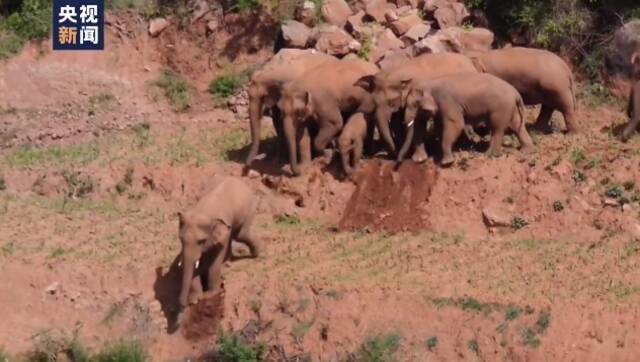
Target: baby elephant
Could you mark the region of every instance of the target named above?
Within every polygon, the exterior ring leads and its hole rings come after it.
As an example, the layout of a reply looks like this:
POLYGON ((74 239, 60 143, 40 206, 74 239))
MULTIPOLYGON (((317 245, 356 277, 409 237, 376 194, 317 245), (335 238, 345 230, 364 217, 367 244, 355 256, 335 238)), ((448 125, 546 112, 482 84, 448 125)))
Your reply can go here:
POLYGON ((465 128, 465 122, 472 124, 485 120, 492 130, 492 134, 489 151, 492 155, 500 153, 505 131, 510 128, 515 132, 519 140, 523 151, 533 150, 533 143, 525 127, 524 110, 523 100, 517 90, 506 82, 490 74, 478 73, 462 73, 457 75, 448 76, 426 81, 417 81, 411 84, 410 90, 406 99, 405 116, 405 125, 407 129, 406 139, 398 158, 399 163, 403 160, 412 142, 414 133, 414 121, 418 110, 423 111, 428 118, 434 117, 442 122, 442 165, 451 165, 454 161, 452 150, 453 145, 465 128))
POLYGON ((366 117, 363 113, 359 112, 354 114, 349 118, 338 139, 338 146, 341 157, 343 168, 347 175, 351 175, 355 170, 362 156, 365 142, 370 143, 370 138, 373 134, 373 126, 367 121, 366 117))
POLYGON ((183 275, 179 301, 182 308, 186 307, 189 303, 196 303, 202 295, 204 284, 206 292, 213 292, 220 288, 222 283, 221 270, 223 262, 232 256, 230 247, 232 239, 246 244, 249 248, 253 259, 259 255, 259 243, 251 231, 251 225, 256 213, 258 200, 253 190, 240 179, 230 177, 224 179, 206 194, 193 206, 183 213, 178 213, 179 219, 179 236, 182 246, 182 261, 183 275))
POLYGON ((634 72, 634 77, 636 80, 632 86, 629 98, 627 113, 630 119, 629 124, 625 128, 622 134, 622 140, 627 141, 636 130, 640 124, 640 53, 634 53, 631 58, 631 62, 634 72))

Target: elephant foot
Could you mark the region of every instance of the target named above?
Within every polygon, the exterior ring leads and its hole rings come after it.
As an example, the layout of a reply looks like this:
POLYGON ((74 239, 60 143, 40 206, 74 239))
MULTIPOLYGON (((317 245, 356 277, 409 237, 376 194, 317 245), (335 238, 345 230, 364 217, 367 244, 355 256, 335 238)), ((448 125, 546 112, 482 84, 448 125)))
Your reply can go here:
POLYGON ((428 155, 424 147, 424 145, 421 145, 416 148, 412 156, 412 161, 416 163, 423 163, 427 161, 428 157, 428 155))
POLYGON ((547 134, 545 135, 552 134, 553 130, 550 124, 546 123, 540 124, 542 123, 534 123, 531 128, 534 131, 541 134, 547 134))
POLYGON ((201 292, 194 292, 190 294, 188 299, 189 305, 193 305, 197 304, 199 300, 203 297, 204 294, 201 292))
POLYGON ((334 151, 331 149, 324 149, 322 153, 321 160, 320 162, 327 165, 331 163, 332 160, 334 155, 334 151))
POLYGON ((528 154, 533 154, 535 151, 535 146, 525 145, 520 148, 521 153, 528 154))
POLYGON ((454 162, 455 161, 453 156, 451 155, 446 155, 445 157, 444 155, 441 161, 441 165, 444 166, 449 166, 453 164, 454 162))

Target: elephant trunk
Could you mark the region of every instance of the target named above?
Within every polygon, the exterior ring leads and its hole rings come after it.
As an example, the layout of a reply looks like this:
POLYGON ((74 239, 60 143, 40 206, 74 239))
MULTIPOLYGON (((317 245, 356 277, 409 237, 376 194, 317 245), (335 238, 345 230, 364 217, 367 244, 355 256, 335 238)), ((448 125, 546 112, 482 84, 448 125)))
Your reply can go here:
POLYGON ((377 127, 384 144, 388 151, 391 155, 395 155, 396 151, 395 145, 391 135, 389 123, 390 123, 390 118, 392 113, 391 110, 386 109, 382 109, 382 107, 378 107, 376 111, 376 117, 377 127))
POLYGON ((285 136, 287 143, 290 162, 291 171, 294 176, 300 175, 300 169, 298 164, 297 149, 296 145, 297 141, 297 131, 294 125, 294 119, 290 116, 284 116, 283 123, 285 136))
POLYGON ((402 147, 398 155, 397 159, 398 163, 403 161, 412 143, 414 137, 415 123, 415 118, 418 111, 414 108, 407 107, 405 111, 405 118, 404 123, 407 128, 406 130, 405 139, 402 147))
POLYGON ((190 288, 194 277, 195 268, 201 254, 192 252, 188 253, 183 251, 183 258, 182 262, 183 274, 181 289, 179 300, 181 308, 185 308, 188 304, 188 300, 190 288))
POLYGON ((249 116, 251 133, 252 141, 250 150, 246 161, 246 165, 250 166, 256 157, 259 151, 259 147, 261 139, 261 127, 262 97, 255 91, 249 91, 249 116))

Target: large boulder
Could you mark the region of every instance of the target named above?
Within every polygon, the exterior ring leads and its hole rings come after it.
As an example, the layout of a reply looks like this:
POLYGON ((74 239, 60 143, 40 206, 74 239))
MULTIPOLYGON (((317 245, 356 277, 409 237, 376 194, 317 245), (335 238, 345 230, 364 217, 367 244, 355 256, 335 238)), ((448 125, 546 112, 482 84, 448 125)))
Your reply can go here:
POLYGON ((444 29, 439 31, 433 35, 426 37, 413 45, 415 55, 426 53, 437 53, 454 52, 464 54, 473 51, 486 51, 490 50, 494 39, 494 35, 490 30, 482 28, 465 29, 458 27, 444 29))
POLYGON ((338 26, 342 27, 347 21, 348 17, 352 15, 353 13, 351 9, 345 0, 325 0, 321 7, 321 13, 324 20, 329 24, 338 26))
POLYGON ((360 50, 361 44, 346 32, 336 26, 327 26, 320 29, 314 29, 315 33, 312 37, 312 39, 315 43, 315 49, 330 55, 341 56, 360 50))
POLYGON ((372 48, 368 55, 368 60, 371 62, 376 63, 382 58, 383 58, 388 51, 401 48, 404 45, 403 42, 398 39, 390 29, 386 29, 373 41, 372 48))
POLYGON ((307 26, 312 27, 316 24, 316 13, 317 11, 315 3, 307 0, 299 4, 299 6, 295 8, 294 16, 295 20, 299 21, 307 26))
POLYGON ((281 25, 282 36, 285 46, 289 48, 306 48, 309 39, 311 34, 311 29, 304 24, 300 22, 293 20, 288 20, 283 22, 282 27, 281 25))
POLYGON ((376 63, 382 70, 393 67, 405 63, 414 57, 414 54, 411 48, 406 48, 402 49, 398 48, 399 49, 393 49, 386 52, 382 59, 381 59, 376 63))
POLYGON ((617 30, 606 54, 605 61, 605 71, 608 77, 617 80, 630 80, 633 75, 633 71, 631 63, 631 57, 634 52, 640 51, 640 20, 632 20, 617 30))
POLYGON ((159 17, 161 18, 156 18, 152 19, 149 23, 149 30, 148 28, 149 33, 152 37, 156 37, 165 29, 170 25, 169 21, 168 21, 164 18, 159 17))
POLYGON ((455 0, 426 0, 424 4, 423 9, 428 18, 435 20, 436 23, 441 30, 449 27, 462 25, 463 21, 470 16, 470 14, 462 2, 455 0))
POLYGON ((406 32, 404 34, 400 39, 406 47, 412 45, 426 37, 431 31, 431 25, 424 23, 420 23, 412 27, 406 32))
POLYGON ((423 24, 423 20, 419 16, 415 14, 410 14, 392 22, 389 25, 391 29, 396 35, 400 36, 406 33, 408 30, 417 25, 423 24))
POLYGON ((386 20, 385 15, 388 11, 397 9, 395 5, 384 0, 371 0, 365 4, 365 11, 366 15, 375 21, 379 23, 386 24, 386 20))

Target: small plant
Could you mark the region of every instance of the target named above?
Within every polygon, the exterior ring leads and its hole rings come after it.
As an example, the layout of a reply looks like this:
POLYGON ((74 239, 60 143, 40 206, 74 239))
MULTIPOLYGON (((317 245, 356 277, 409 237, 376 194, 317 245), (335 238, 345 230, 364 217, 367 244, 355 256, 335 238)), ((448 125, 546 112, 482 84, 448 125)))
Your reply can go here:
POLYGON ((218 97, 223 98, 227 98, 233 95, 243 84, 246 80, 247 76, 246 72, 242 72, 238 73, 230 70, 223 75, 216 78, 209 83, 208 91, 212 94, 218 97))
POLYGON ((578 183, 584 182, 586 180, 586 176, 582 171, 578 170, 576 170, 572 176, 573 181, 577 184, 578 183))
POLYGON ((105 346, 101 351, 90 359, 91 361, 100 362, 142 362, 150 360, 149 356, 143 346, 139 342, 121 341, 105 346))
POLYGON ((298 343, 302 343, 303 338, 315 322, 315 319, 313 319, 309 321, 303 321, 294 325, 292 329, 291 333, 294 338, 298 343))
POLYGON ((536 332, 531 328, 526 327, 528 328, 523 328, 521 332, 521 338, 523 345, 534 348, 538 347, 540 345, 540 341, 537 337, 536 332))
POLYGON ((511 227, 516 230, 522 229, 523 228, 529 224, 522 218, 518 216, 517 216, 512 219, 511 227))
POLYGON ((557 200, 553 202, 553 209, 555 212, 559 212, 563 210, 564 210, 564 206, 562 202, 558 200, 557 200))
POLYGON ((503 200, 504 202, 509 204, 513 204, 514 200, 512 196, 509 196, 507 197, 503 200))
POLYGON ((365 60, 369 61, 369 55, 373 45, 370 37, 364 36, 360 41, 361 45, 360 49, 358 49, 357 53, 356 53, 359 58, 365 60))
POLYGON ((0 191, 2 191, 6 190, 6 181, 3 175, 0 175, 0 191))
POLYGON ((191 107, 191 98, 190 89, 187 83, 180 75, 169 69, 164 69, 159 78, 151 83, 154 85, 162 89, 166 98, 167 98, 176 112, 182 112, 191 107))
POLYGON ((623 183, 623 188, 627 191, 632 191, 635 187, 635 182, 633 181, 627 181, 623 183))
POLYGON ((0 347, 0 362, 9 362, 11 361, 8 354, 4 351, 4 348, 0 347))
POLYGON ((539 334, 540 334, 544 333, 549 326, 550 324, 550 316, 549 312, 545 311, 541 311, 536 322, 536 329, 539 334))
POLYGON ((82 198, 86 196, 93 191, 94 187, 94 183, 92 179, 89 175, 83 175, 79 173, 75 172, 64 171, 62 175, 67 185, 67 190, 66 195, 70 198, 74 199, 78 198, 82 198))
POLYGON ((428 349, 431 350, 436 347, 438 343, 438 339, 437 336, 431 336, 433 337, 429 337, 426 341, 425 344, 428 349))
POLYGON ((515 306, 508 306, 505 311, 505 319, 506 321, 510 321, 516 319, 519 315, 521 311, 519 310, 521 309, 515 306))
POLYGON ((213 359, 222 362, 236 362, 240 361, 245 362, 257 362, 262 360, 262 356, 265 350, 265 346, 263 344, 259 343, 252 345, 247 344, 242 338, 234 334, 230 335, 227 335, 222 332, 218 336, 217 342, 218 348, 217 355, 218 359, 213 359))
POLYGON ((108 93, 99 93, 99 94, 89 97, 88 104, 88 111, 89 115, 94 115, 98 106, 104 104, 112 102, 115 98, 112 94, 108 93))
POLYGON ((584 169, 586 170, 595 168, 598 165, 599 161, 598 159, 592 158, 587 161, 588 162, 584 165, 584 169))
POLYGON ((285 214, 275 215, 275 220, 276 224, 293 226, 291 225, 299 225, 301 222, 299 218, 298 217, 294 215, 285 214))
POLYGON ((257 298, 250 300, 249 306, 251 310, 258 318, 260 317, 260 313, 262 306, 261 300, 257 298))
POLYGON ((143 122, 135 125, 132 128, 138 140, 138 145, 139 147, 143 147, 149 144, 150 136, 150 124, 146 121, 143 122))
POLYGON ((118 194, 122 194, 132 185, 133 179, 133 173, 134 171, 132 166, 128 166, 126 170, 122 180, 115 185, 115 188, 118 193, 118 194))
POLYGON ((576 148, 572 150, 569 160, 574 164, 578 164, 579 163, 585 159, 585 157, 582 151, 582 150, 576 148))
POLYGON ((64 248, 60 247, 55 247, 49 254, 49 258, 53 259, 58 258, 62 256, 66 253, 66 250, 64 248))
POLYGON ((609 184, 610 183, 610 179, 609 177, 605 177, 600 180, 600 184, 604 186, 605 185, 609 184))
POLYGON ((555 158, 552 162, 551 166, 555 166, 554 167, 559 165, 561 161, 561 157, 559 156, 555 158))
POLYGON ((70 341, 67 342, 66 353, 69 359, 74 362, 87 362, 91 361, 90 357, 86 349, 80 340, 78 335, 80 330, 76 329, 73 334, 73 336, 70 341))
POLYGON ((468 170, 469 166, 468 160, 467 158, 463 158, 458 162, 458 166, 459 166, 461 170, 465 171, 468 170))
POLYGON ((395 333, 390 333, 385 335, 368 338, 363 344, 357 354, 356 360, 361 361, 376 362, 391 361, 393 355, 400 345, 400 336, 395 333))
POLYGON ((467 346, 469 350, 476 354, 479 352, 479 346, 477 340, 473 339, 467 342, 467 346))
POLYGON ((611 198, 616 199, 621 198, 623 194, 622 190, 619 186, 614 184, 615 185, 610 185, 606 188, 605 192, 605 196, 611 198))
POLYGON ((235 5, 232 6, 232 9, 242 14, 250 10, 258 8, 260 6, 260 2, 257 0, 237 0, 235 5))
POLYGON ((28 354, 28 360, 31 361, 43 361, 41 362, 58 361, 58 354, 62 349, 60 341, 50 335, 49 331, 44 331, 39 333, 33 337, 33 345, 32 350, 28 354))
POLYGON ((6 256, 8 256, 12 255, 15 251, 15 243, 13 242, 9 242, 0 246, 0 252, 6 256))

